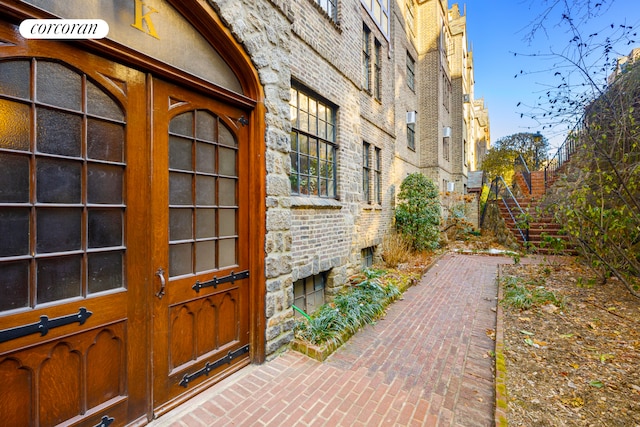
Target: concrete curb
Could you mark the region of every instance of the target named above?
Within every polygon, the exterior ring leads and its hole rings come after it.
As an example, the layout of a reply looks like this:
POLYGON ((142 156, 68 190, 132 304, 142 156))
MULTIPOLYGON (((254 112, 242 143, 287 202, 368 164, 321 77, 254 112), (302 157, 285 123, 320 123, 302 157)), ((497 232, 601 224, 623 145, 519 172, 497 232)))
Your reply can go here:
POLYGON ((499 264, 496 278, 498 289, 498 298, 496 306, 496 322, 495 345, 495 413, 494 417, 496 427, 506 427, 508 424, 507 418, 508 406, 508 402, 506 382, 507 377, 506 364, 504 356, 504 340, 503 317, 503 311, 500 302, 503 296, 502 288, 500 285, 500 280, 502 273, 502 268, 499 264))

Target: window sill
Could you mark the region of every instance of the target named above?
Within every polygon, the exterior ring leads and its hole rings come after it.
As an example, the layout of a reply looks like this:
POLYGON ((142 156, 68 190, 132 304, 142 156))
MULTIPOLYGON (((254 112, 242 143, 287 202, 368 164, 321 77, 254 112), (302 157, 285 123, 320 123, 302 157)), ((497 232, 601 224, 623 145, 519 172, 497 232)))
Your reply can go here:
POLYGON ((382 211, 382 206, 379 204, 373 204, 363 203, 362 205, 362 209, 366 211, 382 211))
POLYGON ((291 196, 290 199, 292 208, 304 208, 327 209, 340 209, 344 206, 338 200, 334 199, 315 197, 291 196))

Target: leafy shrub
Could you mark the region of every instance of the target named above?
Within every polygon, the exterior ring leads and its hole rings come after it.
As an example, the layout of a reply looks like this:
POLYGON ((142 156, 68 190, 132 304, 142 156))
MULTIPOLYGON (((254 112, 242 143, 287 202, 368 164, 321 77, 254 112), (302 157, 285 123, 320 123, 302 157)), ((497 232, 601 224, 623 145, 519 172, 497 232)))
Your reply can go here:
POLYGON ((637 104, 640 97, 640 69, 637 62, 622 74, 595 100, 586 108, 584 118, 578 131, 571 134, 568 141, 578 148, 562 173, 563 191, 555 204, 556 216, 580 255, 586 259, 603 281, 612 275, 618 278, 634 296, 640 297, 640 172, 640 109, 637 104))
POLYGON ((401 234, 406 237, 416 251, 421 251, 427 249, 434 249, 438 247, 439 233, 439 227, 441 219, 440 205, 438 188, 434 182, 420 173, 414 173, 407 176, 402 182, 398 196, 399 202, 395 212, 396 227, 401 234))
POLYGON ((342 343, 348 336, 352 335, 364 325, 372 323, 383 314, 386 306, 391 302, 399 297, 401 293, 395 285, 382 283, 379 277, 385 274, 386 270, 374 270, 364 269, 365 279, 335 297, 333 302, 324 305, 310 316, 310 320, 301 320, 296 325, 295 332, 296 338, 318 345, 330 342, 342 343))

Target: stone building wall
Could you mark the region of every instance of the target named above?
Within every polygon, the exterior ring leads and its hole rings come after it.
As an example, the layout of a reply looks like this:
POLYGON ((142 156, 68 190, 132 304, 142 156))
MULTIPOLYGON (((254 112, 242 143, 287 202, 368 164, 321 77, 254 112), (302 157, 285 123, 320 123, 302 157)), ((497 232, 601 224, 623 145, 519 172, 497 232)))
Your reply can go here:
POLYGON ((294 322, 290 307, 293 301, 291 211, 289 172, 290 124, 289 113, 290 67, 293 13, 288 0, 209 0, 236 39, 242 44, 255 66, 264 89, 265 120, 266 164, 266 231, 265 242, 266 312, 267 322, 265 326, 267 358, 291 341, 294 322))
POLYGON ((421 172, 434 181, 442 191, 446 191, 445 183, 453 180, 452 169, 452 141, 450 137, 447 154, 443 142, 444 128, 452 126, 450 82, 451 76, 448 58, 440 54, 440 39, 443 25, 448 32, 448 14, 447 1, 439 0, 430 0, 419 4, 419 17, 421 24, 417 39, 419 54, 418 89, 419 109, 420 113, 419 117, 421 154, 420 164, 421 172))
MULTIPOLYGON (((305 244, 304 239, 294 239, 292 254, 294 280, 306 277, 309 273, 329 272, 327 294, 332 295, 345 281, 347 276, 356 272, 361 266, 361 249, 379 244, 388 227, 390 215, 390 197, 383 191, 389 187, 388 178, 391 164, 394 136, 393 91, 393 71, 389 53, 390 45, 358 0, 346 0, 339 3, 338 25, 318 11, 316 4, 307 0, 291 2, 295 17, 293 28, 293 48, 291 54, 291 75, 292 79, 337 106, 336 141, 338 148, 337 177, 337 200, 330 200, 301 197, 294 198, 292 206, 293 224, 292 233, 304 235, 308 227, 326 235, 318 238, 314 247, 305 244), (374 39, 380 43, 382 64, 382 89, 380 102, 362 87, 362 29, 364 24, 370 29, 372 56, 374 39), (381 205, 363 199, 363 145, 365 141, 370 144, 372 162, 374 158, 374 147, 381 150, 382 158, 383 199, 381 205), (332 238, 333 230, 339 230, 340 238, 332 238), (373 223, 378 224, 375 228, 368 226, 373 223)), ((373 179, 369 190, 373 194, 373 179)))
POLYGON ((471 121, 470 112, 464 99, 465 94, 470 95, 468 80, 469 76, 469 70, 472 66, 467 50, 466 16, 462 15, 457 4, 451 7, 449 14, 452 37, 450 60, 452 90, 451 95, 452 134, 451 143, 451 155, 453 179, 455 183, 455 191, 464 194, 466 189, 468 168, 467 163, 467 151, 469 136, 467 124, 471 121))
POLYGON ((443 96, 443 75, 450 79, 448 64, 441 62, 438 41, 442 21, 447 22, 448 5, 446 0, 415 1, 415 25, 406 25, 406 2, 390 1, 390 34, 383 34, 360 0, 340 0, 336 22, 313 0, 208 0, 234 36, 244 47, 255 66, 264 89, 266 154, 266 226, 265 249, 267 357, 272 357, 292 339, 294 322, 292 306, 294 281, 320 273, 327 273, 326 293, 329 298, 341 288, 349 276, 360 269, 363 261, 362 249, 372 248, 379 254, 378 248, 393 224, 395 200, 401 182, 408 174, 419 171, 432 178, 442 188, 444 182, 453 180, 453 146, 448 161, 442 154, 443 127, 452 125, 454 103, 447 108, 443 96), (333 199, 290 195, 290 91, 292 83, 336 107, 337 181, 337 197, 333 199), (367 26, 381 47, 382 87, 380 100, 363 88, 362 47, 363 24, 367 26), (372 162, 376 147, 382 155, 382 203, 374 199, 373 176, 370 185, 371 201, 363 198, 363 142, 370 144, 372 162), (406 111, 417 111, 416 149, 407 147, 406 111), (407 86, 406 57, 408 51, 416 61, 414 91, 407 86))
POLYGON ((418 86, 420 79, 418 72, 418 64, 420 57, 418 49, 417 38, 418 33, 421 29, 419 17, 419 7, 414 1, 414 20, 413 25, 407 22, 410 17, 406 8, 397 8, 393 16, 393 23, 395 30, 393 34, 393 43, 395 47, 393 54, 393 60, 395 64, 395 110, 396 122, 395 129, 396 139, 393 162, 393 173, 391 183, 393 192, 392 199, 399 193, 401 183, 406 176, 420 171, 421 154, 425 148, 421 142, 427 132, 419 118, 415 126, 415 145, 413 149, 408 146, 407 133, 407 112, 416 111, 418 116, 422 116, 418 100, 418 86), (407 67, 407 54, 415 61, 414 89, 410 88, 408 84, 407 67))
MULTIPOLYGON (((320 273, 327 273, 326 293, 329 297, 343 286, 349 275, 358 271, 362 264, 362 248, 377 247, 392 223, 394 194, 392 178, 396 134, 394 74, 391 45, 358 0, 346 0, 339 2, 337 23, 333 21, 316 2, 308 0, 246 0, 240 1, 210 0, 235 37, 242 43, 257 68, 265 92, 266 122, 267 205, 266 268, 267 356, 271 356, 291 340, 293 328, 293 285, 296 280, 320 273), (337 182, 337 199, 291 195, 289 176, 290 125, 289 96, 292 83, 336 106, 337 182), (365 23, 381 46, 383 86, 380 101, 362 88, 362 31, 365 23), (382 156, 382 203, 363 199, 363 145, 365 141, 371 145, 371 158, 374 159, 374 147, 379 149, 382 156)), ((373 195, 373 178, 370 190, 373 195)))
POLYGON ((484 214, 482 229, 490 230, 494 235, 497 241, 501 244, 515 251, 520 251, 521 249, 512 232, 507 227, 504 220, 500 214, 498 203, 503 203, 499 200, 493 200, 487 202, 486 210, 484 214))

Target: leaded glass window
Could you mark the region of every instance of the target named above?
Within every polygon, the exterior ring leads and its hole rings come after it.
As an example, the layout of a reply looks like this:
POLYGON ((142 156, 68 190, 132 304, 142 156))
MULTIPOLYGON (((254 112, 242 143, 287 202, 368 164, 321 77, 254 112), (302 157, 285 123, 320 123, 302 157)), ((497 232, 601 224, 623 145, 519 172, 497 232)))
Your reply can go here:
POLYGON ((169 230, 170 276, 175 276, 198 273, 237 265, 237 220, 238 202, 237 198, 238 174, 237 154, 238 146, 236 138, 217 116, 206 110, 195 110, 178 115, 171 120, 169 127, 169 230))
POLYGON ((291 165, 290 178, 292 194, 297 195, 326 197, 331 198, 336 197, 336 162, 335 125, 336 109, 328 103, 300 89, 293 87, 291 91, 290 108, 292 131, 291 129, 291 148, 290 153, 291 165))
POLYGON ((0 60, 0 198, 0 311, 36 306, 41 304, 125 287, 125 248, 124 230, 126 210, 124 191, 126 177, 125 148, 125 116, 120 106, 86 75, 57 62, 36 59, 0 60))

